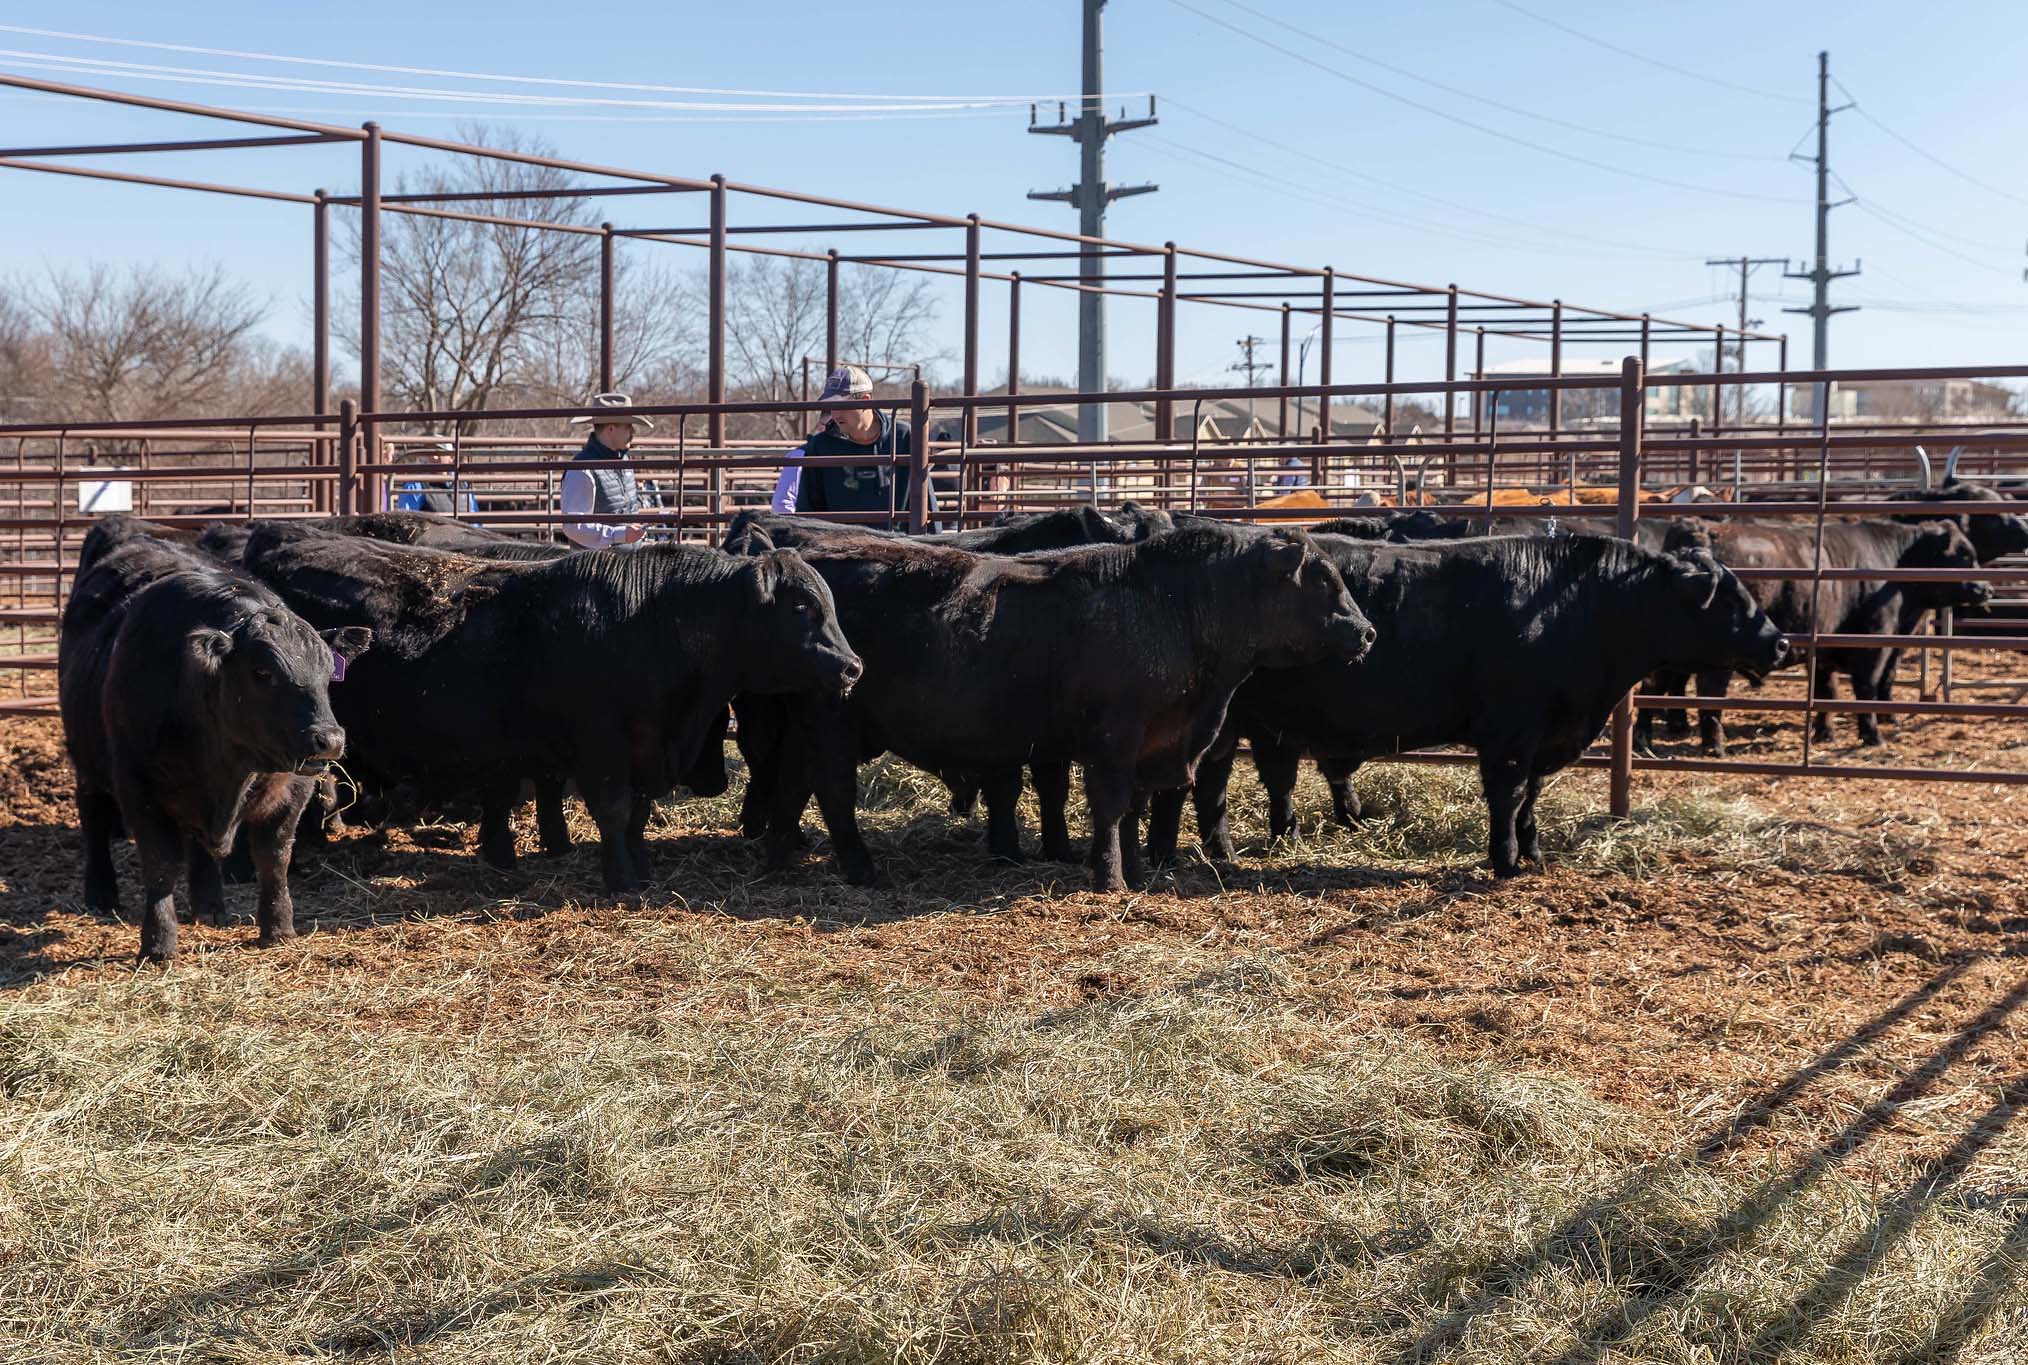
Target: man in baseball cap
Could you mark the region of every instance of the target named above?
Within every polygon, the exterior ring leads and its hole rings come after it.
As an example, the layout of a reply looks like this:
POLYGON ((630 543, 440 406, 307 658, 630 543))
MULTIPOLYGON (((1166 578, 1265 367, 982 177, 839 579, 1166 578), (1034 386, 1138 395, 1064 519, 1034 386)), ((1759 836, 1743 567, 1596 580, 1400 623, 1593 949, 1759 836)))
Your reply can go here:
MULTIPOLYGON (((568 539, 582 548, 592 549, 627 546, 639 542, 646 534, 646 526, 634 522, 581 520, 588 515, 633 516, 645 506, 633 470, 625 468, 567 470, 563 478, 560 505, 565 518, 561 528, 568 539)), ((609 461, 621 459, 635 437, 637 428, 653 429, 653 421, 633 411, 629 396, 617 393, 602 393, 591 396, 587 405, 601 411, 568 419, 573 427, 590 427, 587 442, 574 458, 578 461, 609 461)))
MULTIPOLYGON (((895 530, 905 525, 913 491, 909 471, 889 459, 872 463, 881 457, 906 457, 913 452, 911 427, 885 410, 846 408, 821 412, 822 427, 787 457, 794 462, 806 457, 857 456, 870 460, 867 465, 800 468, 792 463, 782 470, 770 504, 776 512, 821 515, 844 512, 875 512, 887 515, 885 522, 873 523, 895 530)), ((874 387, 866 370, 850 364, 829 373, 818 399, 822 401, 871 398, 874 387)), ((936 509, 933 487, 921 490, 927 512, 936 509)))

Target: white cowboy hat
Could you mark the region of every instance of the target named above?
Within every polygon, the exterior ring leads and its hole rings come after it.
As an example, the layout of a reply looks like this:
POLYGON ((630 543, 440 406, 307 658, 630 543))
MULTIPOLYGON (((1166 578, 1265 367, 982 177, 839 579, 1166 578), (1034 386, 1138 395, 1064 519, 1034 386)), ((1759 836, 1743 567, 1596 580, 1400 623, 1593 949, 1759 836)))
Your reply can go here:
POLYGON ((631 412, 632 404, 629 395, 618 393, 599 393, 591 396, 586 406, 617 411, 573 416, 567 420, 574 426, 626 423, 652 430, 655 424, 647 416, 631 412))

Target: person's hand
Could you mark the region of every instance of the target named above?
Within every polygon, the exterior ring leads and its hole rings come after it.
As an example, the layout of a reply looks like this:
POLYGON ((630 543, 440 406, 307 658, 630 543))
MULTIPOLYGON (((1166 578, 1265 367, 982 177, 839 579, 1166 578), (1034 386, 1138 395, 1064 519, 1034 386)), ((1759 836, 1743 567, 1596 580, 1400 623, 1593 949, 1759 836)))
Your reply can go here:
POLYGON ((638 542, 644 539, 647 533, 646 527, 639 524, 629 524, 624 529, 619 540, 625 544, 630 544, 638 542))

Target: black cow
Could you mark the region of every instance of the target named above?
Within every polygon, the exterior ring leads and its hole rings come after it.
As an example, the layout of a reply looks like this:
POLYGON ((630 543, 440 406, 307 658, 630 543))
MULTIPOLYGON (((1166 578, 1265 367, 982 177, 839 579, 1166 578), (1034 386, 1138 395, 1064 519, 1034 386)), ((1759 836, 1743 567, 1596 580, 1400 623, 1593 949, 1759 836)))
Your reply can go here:
POLYGON ((287 871, 298 818, 312 791, 312 773, 344 752, 345 734, 333 714, 329 690, 335 672, 367 650, 372 632, 353 628, 317 633, 265 587, 125 518, 108 518, 88 535, 59 639, 59 700, 72 762, 85 852, 85 900, 94 910, 115 911, 119 903, 109 843, 121 825, 135 838, 145 883, 139 955, 143 960, 168 961, 177 954, 176 882, 187 867, 191 910, 220 924, 225 910, 217 865, 243 826, 249 833, 258 880, 257 923, 264 946, 295 935, 287 871))
MULTIPOLYGON (((852 810, 857 763, 888 750, 933 773, 966 775, 989 794, 989 838, 996 851, 1014 842, 1013 808, 1023 764, 1038 764, 1037 777, 1082 763, 1093 831, 1090 865, 1098 890, 1139 882, 1139 849, 1119 832, 1137 786, 1187 783, 1199 756, 1216 735, 1233 691, 1257 665, 1361 656, 1373 637, 1335 570, 1301 535, 1245 538, 1200 527, 1129 545, 1087 547, 1016 557, 999 557, 878 537, 811 545, 804 551, 833 589, 842 622, 868 666, 848 704, 815 704, 799 716, 740 703, 740 743, 767 801, 771 861, 782 864, 813 789, 847 880, 864 883, 876 877, 852 810)), ((766 538, 748 525, 745 547, 764 549, 766 538)))
POLYGON ((1126 543, 1134 539, 1132 528, 1116 523, 1088 506, 1047 512, 1010 514, 997 524, 961 532, 914 536, 900 532, 754 509, 739 512, 728 527, 723 544, 743 542, 750 528, 761 532, 778 548, 792 548, 847 537, 871 534, 989 554, 1014 554, 1102 543, 1126 543))
MULTIPOLYGON (((1734 576, 1699 551, 1666 556, 1614 538, 1581 536, 1473 538, 1436 545, 1379 545, 1336 537, 1318 538, 1378 630, 1378 642, 1364 664, 1260 670, 1238 691, 1224 731, 1200 765, 1194 788, 1202 840, 1213 857, 1231 857, 1224 793, 1237 743, 1246 738, 1269 796, 1271 829, 1278 836, 1294 827, 1290 797, 1302 753, 1310 752, 1332 786, 1340 820, 1359 813, 1349 780, 1360 763, 1390 753, 1449 743, 1475 747, 1489 815, 1489 852, 1496 875, 1515 875, 1523 858, 1541 860, 1534 805, 1544 778, 1574 761, 1599 733, 1617 700, 1659 664, 1736 667, 1760 673, 1780 663, 1787 643, 1734 576)), ((1151 854, 1172 857, 1183 791, 1158 793, 1151 823, 1151 854)))
MULTIPOLYGON (((1979 582, 1910 583, 1827 579, 1815 588, 1807 578, 1750 581, 1748 590, 1779 627, 1788 633, 1907 634, 1926 611, 1946 607, 1977 607, 1990 599, 1990 588, 1979 582)), ((1824 528, 1824 566, 1845 569, 1953 569, 1968 574, 1976 572, 1979 557, 1964 532, 1946 521, 1906 525, 1883 520, 1833 521, 1824 528)), ((1731 568, 1809 567, 1814 561, 1816 539, 1813 526, 1736 520, 1711 529, 1714 557, 1731 568)), ((1898 651, 1874 647, 1818 650, 1814 661, 1816 694, 1821 700, 1835 697, 1834 675, 1848 676, 1856 700, 1885 700, 1898 651)), ((1716 757, 1726 753, 1722 712, 1700 712, 1700 731, 1703 750, 1716 757)), ((1699 695, 1721 697, 1727 694, 1731 670, 1706 668, 1695 675, 1699 695)), ((1872 747, 1882 742, 1877 715, 1856 716, 1861 742, 1872 747)), ((1814 737, 1824 743, 1833 738, 1828 715, 1817 713, 1814 737)), ((1637 725, 1637 744, 1647 737, 1637 725)))
POLYGON ((340 699, 358 765, 383 783, 410 779, 429 792, 478 790, 483 804, 481 852, 490 862, 511 866, 514 848, 506 817, 526 774, 571 776, 600 830, 602 871, 609 891, 629 891, 646 884, 650 868, 644 834, 651 798, 669 791, 718 740, 721 770, 726 708, 735 693, 849 689, 861 666, 840 632, 828 588, 795 553, 785 551, 756 560, 673 544, 577 553, 547 564, 501 564, 440 551, 267 527, 257 529, 245 552, 248 566, 310 620, 379 625, 384 645, 353 675, 340 699))

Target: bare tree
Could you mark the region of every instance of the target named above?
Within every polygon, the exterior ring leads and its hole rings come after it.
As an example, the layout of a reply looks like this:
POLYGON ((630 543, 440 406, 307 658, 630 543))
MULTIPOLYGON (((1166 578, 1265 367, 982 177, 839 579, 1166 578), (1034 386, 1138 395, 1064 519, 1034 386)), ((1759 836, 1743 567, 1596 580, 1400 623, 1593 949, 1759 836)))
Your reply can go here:
MULTIPOLYGON (((826 270, 819 260, 751 255, 728 271, 727 338, 733 385, 749 399, 790 401, 800 396, 801 358, 823 353, 826 327, 826 270)), ((927 282, 890 269, 846 267, 840 282, 840 345, 847 360, 874 366, 927 364, 941 357, 928 354, 925 334, 937 311, 927 282)), ((759 424, 774 436, 789 437, 803 425, 793 414, 776 414, 759 424)))
MULTIPOLYGON (((571 315, 573 298, 598 284, 595 237, 579 232, 516 227, 389 211, 382 219, 382 383, 388 399, 421 410, 482 410, 531 371, 554 370, 554 356, 543 357, 543 345, 571 315)), ((456 210, 546 224, 586 226, 588 201, 572 197, 520 198, 517 193, 568 190, 574 184, 566 173, 548 167, 471 156, 396 183, 399 193, 500 195, 457 203, 456 210)), ((549 153, 547 146, 512 130, 479 126, 461 130, 464 138, 510 151, 549 153)), ((355 217, 345 226, 345 255, 356 264, 360 254, 359 227, 355 217)), ((356 327, 343 327, 340 334, 355 356, 360 352, 356 327)), ((596 348, 595 332, 574 349, 596 348)))
POLYGON ((0 280, 0 420, 29 420, 41 412, 50 400, 51 377, 47 339, 35 323, 21 290, 0 280))
POLYGON ((137 266, 122 276, 103 263, 72 270, 52 268, 43 279, 18 287, 20 311, 41 335, 36 345, 44 358, 42 407, 82 419, 128 420, 171 416, 217 408, 250 356, 254 331, 266 311, 244 288, 229 283, 218 265, 177 274, 137 266))

